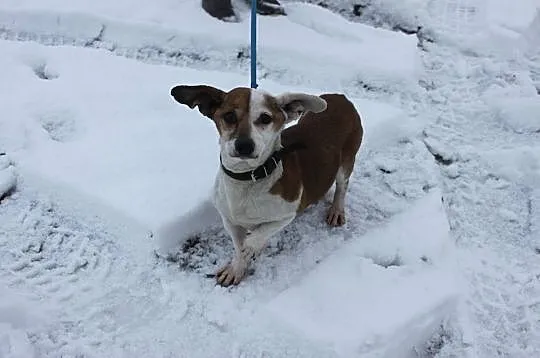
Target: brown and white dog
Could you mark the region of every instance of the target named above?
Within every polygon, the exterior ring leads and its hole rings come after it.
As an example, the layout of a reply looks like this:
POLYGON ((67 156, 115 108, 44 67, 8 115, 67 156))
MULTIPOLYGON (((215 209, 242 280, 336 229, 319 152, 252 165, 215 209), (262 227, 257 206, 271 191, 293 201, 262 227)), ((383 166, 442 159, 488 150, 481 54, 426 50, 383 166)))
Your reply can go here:
POLYGON ((225 286, 238 283, 245 277, 249 263, 258 256, 265 246, 269 237, 288 225, 303 209, 323 198, 335 181, 336 187, 332 204, 329 209, 326 221, 331 227, 345 224, 345 199, 348 183, 363 136, 363 130, 360 117, 354 106, 345 96, 338 94, 311 95, 300 93, 286 93, 274 96, 259 90, 239 87, 227 92, 208 86, 182 86, 171 88, 171 94, 177 102, 193 108, 197 106, 199 111, 214 122, 219 133, 221 168, 216 177, 213 202, 221 216, 224 227, 232 238, 235 250, 234 259, 215 273, 218 284, 225 286), (286 129, 285 125, 298 119, 298 123, 286 129))

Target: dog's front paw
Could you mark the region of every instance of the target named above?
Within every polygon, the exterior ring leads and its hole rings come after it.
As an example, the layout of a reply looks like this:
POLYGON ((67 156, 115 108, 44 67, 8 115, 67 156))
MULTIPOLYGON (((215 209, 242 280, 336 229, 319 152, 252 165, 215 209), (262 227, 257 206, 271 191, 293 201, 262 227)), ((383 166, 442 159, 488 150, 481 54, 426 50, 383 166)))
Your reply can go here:
POLYGON ((218 270, 216 274, 216 280, 218 284, 224 287, 227 287, 231 285, 238 285, 246 275, 247 271, 247 264, 244 262, 239 262, 238 260, 234 260, 227 264, 218 270))
POLYGON ((331 206, 328 211, 327 217, 326 221, 328 225, 333 226, 340 226, 344 225, 346 221, 345 218, 345 213, 343 209, 339 209, 334 207, 335 206, 331 206))

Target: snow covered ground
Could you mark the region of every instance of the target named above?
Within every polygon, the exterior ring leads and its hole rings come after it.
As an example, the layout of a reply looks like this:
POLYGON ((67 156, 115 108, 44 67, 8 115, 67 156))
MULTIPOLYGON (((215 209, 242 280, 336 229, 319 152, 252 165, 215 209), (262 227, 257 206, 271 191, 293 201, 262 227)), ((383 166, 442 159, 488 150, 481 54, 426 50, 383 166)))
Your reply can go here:
POLYGON ((348 21, 317 6, 285 2, 289 17, 261 18, 260 86, 275 93, 293 88, 316 93, 339 91, 350 95, 365 121, 366 137, 350 188, 348 225, 343 229, 328 229, 322 222, 326 202, 312 208, 272 241, 250 278, 236 288, 224 290, 205 277, 227 259, 233 247, 204 202, 217 167, 217 140, 212 123, 171 101, 168 88, 177 83, 209 83, 225 88, 247 84, 248 23, 224 24, 207 16, 196 1, 112 2, 5 0, 0 7, 0 161, 0 357, 434 357, 533 357, 540 354, 540 175, 539 120, 540 62, 537 3, 531 0, 507 10, 506 3, 475 0, 389 1, 372 1, 383 18, 418 21, 438 36, 418 48, 416 37, 348 21))
MULTIPOLYGON (((202 11, 198 1, 188 0, 160 0, 160 2, 130 1, 109 2, 59 1, 41 2, 8 0, 0 4, 0 36, 13 39, 32 40, 53 44, 74 44, 84 46, 105 48, 115 53, 148 60, 156 60, 160 63, 189 65, 208 70, 236 69, 239 64, 247 68, 249 37, 249 21, 231 24, 215 20, 202 11)), ((259 71, 263 77, 268 76, 267 72, 280 72, 289 76, 288 82, 320 88, 327 86, 338 86, 343 82, 357 82, 361 78, 375 85, 387 87, 405 86, 413 83, 419 69, 411 58, 416 56, 415 38, 402 34, 384 31, 360 24, 350 23, 328 11, 305 4, 299 4, 292 7, 290 17, 260 18, 259 36, 264 39, 258 51, 259 71), (317 17, 324 19, 324 23, 313 23, 312 19, 314 9, 317 17), (398 56, 404 60, 396 62, 393 56, 398 56), (344 52, 349 55, 345 56, 338 55, 344 52), (346 72, 340 69, 349 68, 346 72)))

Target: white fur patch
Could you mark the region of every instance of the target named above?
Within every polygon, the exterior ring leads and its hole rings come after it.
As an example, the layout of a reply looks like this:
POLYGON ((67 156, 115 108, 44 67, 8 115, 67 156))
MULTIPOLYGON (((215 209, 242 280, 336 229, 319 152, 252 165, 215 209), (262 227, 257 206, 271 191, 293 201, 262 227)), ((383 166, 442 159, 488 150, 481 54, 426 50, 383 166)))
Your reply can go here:
POLYGON ((287 219, 291 220, 295 217, 300 198, 293 202, 288 202, 278 195, 271 194, 270 190, 275 183, 283 175, 283 168, 281 162, 278 168, 268 177, 255 183, 251 182, 240 182, 228 177, 221 171, 218 173, 214 188, 214 202, 217 209, 221 215, 226 217, 233 225, 237 225, 249 230, 256 228, 259 224, 287 219))
POLYGON ((252 89, 250 99, 250 109, 249 114, 251 129, 251 136, 255 143, 255 153, 261 160, 259 165, 263 163, 276 149, 279 149, 279 131, 276 131, 272 123, 265 125, 256 124, 259 117, 263 114, 273 115, 271 110, 267 105, 266 96, 270 96, 266 92, 254 89, 252 89))
POLYGON ((327 109, 327 104, 325 100, 318 96, 301 93, 294 93, 286 92, 275 97, 279 105, 284 109, 287 116, 287 123, 298 120, 303 113, 309 111, 316 113, 322 112, 327 109))

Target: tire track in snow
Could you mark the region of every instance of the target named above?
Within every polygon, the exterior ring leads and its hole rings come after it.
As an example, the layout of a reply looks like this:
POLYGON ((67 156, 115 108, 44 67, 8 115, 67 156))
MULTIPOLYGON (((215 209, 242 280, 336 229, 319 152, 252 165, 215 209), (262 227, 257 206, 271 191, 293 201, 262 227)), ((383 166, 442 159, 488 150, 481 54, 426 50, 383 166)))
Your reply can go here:
MULTIPOLYGON (((183 303, 177 295, 167 291, 162 272, 153 265, 152 253, 148 251, 148 261, 134 256, 118 245, 120 239, 115 231, 93 217, 77 216, 67 212, 47 196, 34 192, 32 188, 24 187, 0 205, 0 280, 10 288, 36 295, 43 306, 52 310, 54 315, 46 325, 27 331, 28 338, 39 357, 102 357, 118 338, 125 334, 141 329, 153 321, 162 319, 166 316, 182 318, 183 303)), ((131 237, 131 244, 136 246, 138 242, 131 237)), ((117 356, 123 355, 121 349, 117 356)))
POLYGON ((3 274, 9 276, 9 281, 13 286, 32 287, 32 291, 39 292, 41 296, 63 302, 70 301, 82 292, 89 296, 95 281, 106 281, 116 261, 115 248, 106 233, 100 232, 64 214, 54 203, 38 198, 28 198, 24 193, 18 193, 15 198, 9 200, 0 207, 0 235, 3 239, 2 262, 4 269, 3 274))
POLYGON ((92 220, 87 221, 69 214, 46 196, 35 193, 30 188, 23 188, 0 205, 0 277, 9 287, 37 295, 45 308, 51 307, 56 315, 47 325, 27 332, 28 337, 39 356, 47 357, 70 356, 92 356, 92 348, 98 346, 107 339, 107 330, 103 323, 107 318, 106 314, 101 314, 95 325, 86 323, 86 317, 90 317, 90 308, 100 301, 115 287, 120 288, 130 282, 128 272, 136 276, 137 270, 129 269, 129 261, 114 241, 115 235, 92 220))

